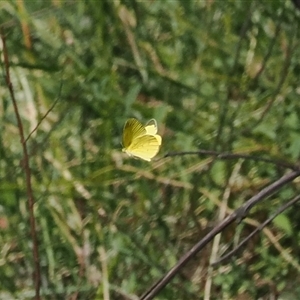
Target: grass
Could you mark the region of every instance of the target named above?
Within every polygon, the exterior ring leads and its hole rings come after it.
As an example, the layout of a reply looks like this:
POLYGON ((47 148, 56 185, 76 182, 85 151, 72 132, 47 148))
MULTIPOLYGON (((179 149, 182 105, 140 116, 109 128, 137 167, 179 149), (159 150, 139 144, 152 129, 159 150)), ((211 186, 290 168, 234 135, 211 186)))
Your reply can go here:
MULTIPOLYGON (((247 154, 296 164, 299 154, 299 14, 291 2, 223 1, 4 1, 0 2, 0 25, 6 39, 12 84, 25 133, 30 160, 31 180, 35 202, 34 209, 41 275, 41 298, 49 299, 136 299, 171 268, 186 252, 217 224, 220 216, 228 214, 262 189, 282 176, 287 170, 280 166, 246 158, 217 161, 214 155, 193 155, 165 157, 168 152, 209 150, 247 154), (120 151, 123 125, 130 116, 145 122, 153 117, 157 120, 163 143, 158 158, 150 163, 130 158, 120 151)), ((225 265, 220 265, 212 271, 208 267, 213 251, 219 256, 232 249, 281 205, 299 192, 296 180, 254 208, 243 224, 234 224, 223 232, 218 243, 210 244, 201 252, 158 294, 157 299, 236 299, 240 297, 256 299, 278 294, 290 298, 300 293, 297 286, 298 272, 299 211, 297 204, 248 242, 247 246, 225 265)), ((12 101, 4 79, 5 67, 2 57, 0 144, 0 221, 2 249, 0 253, 0 298, 29 299, 34 297, 34 273, 33 245, 29 223, 28 194, 26 187, 22 147, 12 101)))

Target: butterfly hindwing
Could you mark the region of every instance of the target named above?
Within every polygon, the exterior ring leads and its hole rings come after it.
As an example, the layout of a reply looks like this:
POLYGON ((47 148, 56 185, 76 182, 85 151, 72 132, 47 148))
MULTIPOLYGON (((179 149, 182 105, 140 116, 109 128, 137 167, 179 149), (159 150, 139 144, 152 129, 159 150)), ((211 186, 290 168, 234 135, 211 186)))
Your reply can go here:
POLYGON ((149 135, 145 135, 137 138, 133 140, 132 144, 126 150, 127 153, 135 157, 138 157, 143 159, 149 161, 158 153, 160 145, 159 142, 155 136, 149 135))

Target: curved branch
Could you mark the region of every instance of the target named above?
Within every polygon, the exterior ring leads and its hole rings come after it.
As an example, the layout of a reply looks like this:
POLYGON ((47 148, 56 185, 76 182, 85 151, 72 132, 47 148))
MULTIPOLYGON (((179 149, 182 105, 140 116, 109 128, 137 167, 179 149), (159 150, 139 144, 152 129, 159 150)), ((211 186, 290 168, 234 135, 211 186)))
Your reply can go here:
POLYGON ((263 189, 256 195, 252 197, 243 205, 222 221, 216 226, 203 238, 195 245, 183 256, 181 258, 175 266, 159 280, 145 293, 141 296, 140 300, 149 300, 154 298, 175 276, 179 271, 181 269, 200 251, 219 233, 235 221, 241 222, 240 221, 247 216, 246 215, 253 206, 267 197, 273 194, 286 184, 292 181, 297 177, 300 176, 300 170, 296 170, 289 173, 283 176, 278 180, 263 189))
POLYGON ((214 267, 226 261, 231 257, 235 255, 242 247, 244 245, 257 233, 260 231, 270 223, 274 220, 275 216, 276 217, 288 208, 300 200, 300 194, 277 209, 274 214, 265 221, 259 226, 250 234, 244 239, 231 251, 223 256, 218 260, 212 264, 210 265, 214 267))

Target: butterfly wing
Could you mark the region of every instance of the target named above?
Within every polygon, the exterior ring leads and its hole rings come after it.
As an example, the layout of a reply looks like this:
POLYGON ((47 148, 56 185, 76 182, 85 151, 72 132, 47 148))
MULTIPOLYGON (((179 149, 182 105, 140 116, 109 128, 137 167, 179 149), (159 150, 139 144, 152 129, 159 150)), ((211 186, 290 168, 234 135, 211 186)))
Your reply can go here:
POLYGON ((134 118, 129 118, 131 119, 128 119, 124 126, 123 133, 123 142, 124 150, 125 150, 132 144, 133 140, 140 136, 145 135, 147 132, 145 128, 138 120, 134 118))
POLYGON ((147 132, 147 134, 154 135, 157 133, 157 123, 155 119, 150 119, 152 120, 149 120, 145 126, 145 128, 147 132))
POLYGON ((158 153, 160 146, 159 142, 155 136, 149 135, 144 135, 138 137, 133 140, 129 147, 125 149, 125 152, 130 155, 143 159, 147 161, 151 161, 152 158, 158 153))
POLYGON ((124 147, 122 151, 127 153, 128 155, 140 158, 149 161, 158 153, 162 140, 160 135, 157 135, 157 124, 155 119, 150 120, 144 127, 136 118, 130 118, 125 124, 123 132, 123 145, 124 147))
POLYGON ((152 135, 156 138, 159 144, 160 145, 161 145, 162 139, 160 135, 157 135, 157 123, 155 119, 152 119, 146 124, 145 129, 147 133, 147 134, 152 135))

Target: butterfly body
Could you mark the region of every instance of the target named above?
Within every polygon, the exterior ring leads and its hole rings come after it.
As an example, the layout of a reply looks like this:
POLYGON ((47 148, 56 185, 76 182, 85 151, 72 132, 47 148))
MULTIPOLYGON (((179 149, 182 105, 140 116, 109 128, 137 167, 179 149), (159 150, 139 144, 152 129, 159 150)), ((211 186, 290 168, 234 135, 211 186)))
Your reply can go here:
POLYGON ((130 156, 140 158, 147 161, 151 161, 151 160, 158 152, 162 141, 161 136, 157 134, 157 124, 154 119, 150 120, 145 126, 136 119, 132 118, 127 120, 124 127, 123 134, 123 145, 125 147, 121 150, 126 153, 130 156))

